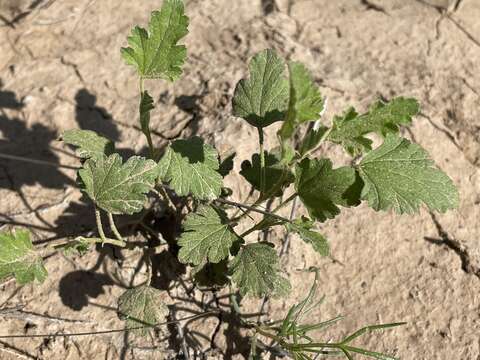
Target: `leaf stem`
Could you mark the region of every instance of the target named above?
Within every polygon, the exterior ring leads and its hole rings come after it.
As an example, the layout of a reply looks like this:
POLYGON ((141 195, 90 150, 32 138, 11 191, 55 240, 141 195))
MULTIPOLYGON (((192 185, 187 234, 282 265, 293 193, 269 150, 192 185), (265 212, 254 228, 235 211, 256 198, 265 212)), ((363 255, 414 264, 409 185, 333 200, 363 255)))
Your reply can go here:
MULTIPOLYGON (((140 126, 141 124, 142 131, 146 137, 149 148, 150 154, 150 158, 153 159, 155 158, 155 153, 153 143, 149 126, 145 126, 141 122, 140 126)), ((141 113, 141 108, 143 100, 144 94, 144 78, 140 77, 139 81, 140 95, 140 115, 141 113)))
MULTIPOLYGON (((109 244, 114 245, 118 247, 122 247, 122 248, 126 247, 126 243, 123 241, 118 240, 105 237, 106 238, 86 238, 84 237, 80 236, 76 238, 76 240, 89 243, 91 244, 102 243, 102 245, 106 243, 109 244)), ((58 248, 58 244, 56 247, 58 248)))
POLYGON ((97 228, 100 238, 101 240, 102 238, 102 246, 104 242, 105 243, 107 243, 107 239, 104 232, 102 223, 101 219, 101 215, 99 210, 96 206, 95 208, 95 215, 97 228))
POLYGON ((280 220, 286 222, 291 222, 286 218, 265 210, 259 209, 253 206, 243 204, 235 202, 221 198, 219 198, 215 200, 215 201, 228 205, 247 209, 248 210, 266 215, 280 220))
POLYGON ((110 227, 116 238, 120 241, 124 242, 124 240, 117 228, 115 223, 114 220, 113 215, 109 212, 107 212, 110 227))
POLYGON ((299 160, 300 161, 302 160, 320 147, 326 140, 332 131, 333 130, 333 126, 332 126, 323 134, 316 147, 306 152, 299 160))
POLYGON ((263 128, 259 127, 258 128, 259 141, 260 161, 260 197, 261 199, 265 191, 266 181, 265 157, 264 146, 264 135, 263 128))

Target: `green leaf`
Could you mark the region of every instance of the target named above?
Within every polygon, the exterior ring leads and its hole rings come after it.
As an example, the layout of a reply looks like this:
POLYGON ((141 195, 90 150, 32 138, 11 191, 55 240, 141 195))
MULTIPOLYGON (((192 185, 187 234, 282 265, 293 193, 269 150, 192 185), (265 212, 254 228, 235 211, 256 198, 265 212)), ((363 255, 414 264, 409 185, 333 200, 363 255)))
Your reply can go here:
POLYGON ((312 150, 313 150, 317 147, 321 140, 325 135, 329 128, 322 126, 319 129, 315 130, 316 129, 311 129, 306 135, 300 146, 299 151, 300 156, 304 156, 305 155, 312 150))
POLYGON ((30 238, 30 233, 25 230, 17 230, 10 232, 0 232, 0 280, 13 275, 18 283, 22 285, 36 280, 41 283, 47 278, 47 271, 44 266, 42 258, 34 248, 30 238))
POLYGON ((407 213, 411 214, 417 212, 422 202, 431 210, 436 210, 441 212, 458 207, 459 199, 458 191, 450 178, 436 167, 426 152, 419 146, 394 135, 388 135, 381 146, 367 154, 358 166, 359 172, 365 184, 361 197, 366 200, 372 208, 378 211, 392 208, 399 214, 407 213))
POLYGON ((207 261, 213 263, 217 263, 228 257, 230 248, 237 239, 237 236, 226 222, 228 220, 225 213, 221 212, 210 206, 203 206, 198 209, 196 213, 189 213, 183 226, 184 231, 181 236, 178 242, 180 249, 178 257, 182 263, 190 263, 198 265, 207 261))
POLYGON ((63 251, 63 253, 67 256, 71 256, 75 254, 77 254, 81 256, 85 255, 88 251, 90 247, 90 243, 87 242, 82 239, 82 237, 79 237, 74 240, 67 242, 69 243, 62 244, 55 246, 55 249, 58 249, 63 251))
POLYGON ((285 224, 286 230, 297 233, 305 242, 311 244, 314 249, 318 253, 323 256, 328 256, 330 252, 329 245, 327 240, 324 236, 317 232, 311 230, 315 224, 310 220, 303 218, 302 219, 298 219, 290 223, 285 224))
POLYGON ((84 190, 97 206, 102 209, 113 214, 132 214, 141 211, 146 200, 145 194, 149 192, 155 185, 155 181, 158 176, 158 165, 152 160, 147 160, 141 157, 135 156, 129 158, 127 162, 123 164, 120 155, 113 154, 108 157, 102 157, 95 161, 87 160, 83 169, 79 170, 80 177, 83 182, 84 190))
POLYGON ((132 30, 132 34, 128 38, 129 47, 121 49, 122 56, 127 64, 135 66, 141 78, 161 78, 173 81, 180 77, 186 57, 186 47, 182 45, 177 45, 177 42, 188 34, 188 29, 189 19, 184 13, 184 3, 180 0, 165 0, 162 7, 161 11, 154 11, 152 14, 148 31, 143 28, 137 26, 132 30))
POLYGON ((150 113, 154 108, 153 102, 153 98, 149 95, 148 91, 144 91, 141 95, 140 109, 140 120, 142 131, 145 135, 150 136, 150 131, 149 127, 150 121, 150 113))
POLYGON ((236 283, 242 296, 249 294, 258 297, 271 294, 288 292, 290 287, 287 280, 279 274, 278 256, 275 250, 268 243, 253 243, 242 247, 240 251, 230 264, 230 271, 234 283, 236 283))
MULTIPOLYGON (((282 163, 277 154, 269 153, 265 151, 265 177, 266 181, 265 188, 268 194, 275 196, 281 196, 285 188, 295 180, 293 174, 289 169, 289 168, 282 163)), ((258 154, 253 154, 251 162, 247 160, 241 163, 241 169, 240 173, 256 190, 260 191, 261 168, 260 155, 258 154)))
POLYGON ((300 198, 305 206, 306 206, 311 217, 320 221, 324 221, 329 218, 333 218, 341 212, 338 206, 350 206, 357 205, 358 201, 354 198, 349 197, 349 191, 356 181, 356 174, 354 169, 350 167, 332 168, 332 162, 328 159, 313 160, 305 159, 296 167, 296 179, 295 186, 300 198))
POLYGON ((196 198, 202 200, 212 200, 218 198, 221 192, 222 184, 222 177, 218 171, 219 167, 218 155, 216 151, 212 146, 203 143, 202 139, 197 136, 187 140, 177 140, 168 147, 165 154, 159 163, 160 178, 166 182, 170 182, 170 186, 174 189, 177 195, 184 196, 191 194, 196 198))
POLYGON ((137 334, 143 336, 147 335, 150 328, 164 321, 168 313, 168 308, 161 300, 163 292, 150 286, 144 285, 135 288, 126 290, 118 299, 118 311, 121 318, 127 321, 127 328, 139 328, 131 330, 137 334))
POLYGON ((81 158, 87 159, 92 158, 96 159, 106 155, 111 155, 114 151, 114 144, 109 140, 99 135, 95 131, 87 130, 74 129, 63 132, 62 140, 66 143, 77 147, 75 154, 81 158))
POLYGON ((282 139, 290 138, 293 134, 296 126, 305 122, 319 119, 323 108, 323 100, 317 86, 313 82, 311 75, 304 65, 298 62, 289 62, 288 66, 290 77, 290 96, 287 114, 284 122, 280 131, 280 135, 282 139))
POLYGON ((419 112, 419 103, 414 99, 410 98, 398 97, 387 103, 379 101, 372 105, 367 113, 360 115, 352 108, 348 109, 341 117, 335 116, 333 122, 333 128, 327 140, 341 144, 351 155, 358 155, 365 151, 371 150, 372 141, 364 136, 369 133, 376 133, 385 136, 389 133, 398 133, 399 125, 410 125, 413 117, 419 112))
POLYGON ((288 81, 285 76, 284 72, 285 68, 284 61, 278 56, 274 50, 269 49, 261 52, 254 56, 251 61, 249 66, 250 72, 250 78, 241 80, 236 87, 233 99, 233 112, 234 116, 243 118, 253 126, 260 128, 266 127, 273 123, 284 119, 288 101, 288 81))

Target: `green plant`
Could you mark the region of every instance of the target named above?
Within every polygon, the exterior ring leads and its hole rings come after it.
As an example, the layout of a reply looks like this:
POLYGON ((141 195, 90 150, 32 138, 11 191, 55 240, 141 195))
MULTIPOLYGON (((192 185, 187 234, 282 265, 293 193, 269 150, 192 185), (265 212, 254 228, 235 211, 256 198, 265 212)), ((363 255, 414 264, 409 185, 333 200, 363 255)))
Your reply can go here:
MULTIPOLYGON (((284 60, 273 50, 262 51, 251 59, 249 77, 238 82, 232 102, 234 115, 245 120, 258 131, 259 151, 243 162, 240 173, 258 194, 257 200, 249 205, 228 200, 233 192, 223 186, 223 177, 233 169, 233 157, 220 160, 216 149, 198 137, 175 140, 161 153, 155 146, 150 129, 150 115, 154 108, 154 100, 145 88, 145 79, 160 79, 174 81, 180 77, 186 57, 186 47, 177 43, 188 34, 188 22, 181 0, 165 0, 161 11, 153 12, 148 30, 135 26, 122 53, 123 60, 136 69, 139 79, 139 122, 149 146, 149 159, 133 155, 124 161, 111 141, 91 131, 71 130, 63 134, 63 141, 75 147, 82 162, 78 175, 79 188, 93 201, 98 237, 83 236, 55 245, 55 249, 84 254, 94 243, 107 244, 129 249, 139 248, 148 260, 158 251, 146 241, 140 245, 131 243, 118 231, 114 216, 149 212, 154 202, 176 214, 178 210, 172 202, 179 197, 186 199, 193 210, 187 214, 178 241, 178 261, 193 266, 194 279, 205 277, 218 287, 230 287, 237 292, 229 298, 241 318, 239 299, 245 296, 263 297, 288 294, 290 285, 280 268, 278 251, 271 242, 246 240, 247 235, 281 225, 287 233, 296 233, 322 256, 329 256, 328 240, 315 229, 315 224, 332 219, 340 213, 340 207, 354 207, 365 201, 376 211, 392 209, 399 214, 417 212, 423 203, 431 210, 443 212, 458 206, 458 193, 451 179, 436 167, 424 149, 399 136, 400 126, 409 126, 420 107, 415 99, 400 97, 387 101, 378 101, 361 115, 351 108, 334 118, 331 127, 320 119, 326 103, 304 65, 290 61, 286 73, 284 60), (353 165, 334 168, 331 159, 313 156, 326 141, 337 144, 354 157, 353 165), (289 218, 279 215, 279 211, 298 198, 303 203, 310 217, 289 218), (264 129, 279 121, 278 148, 267 150, 264 146, 264 129), (253 211, 264 217, 241 233, 236 231, 253 211), (107 217, 112 235, 107 237, 102 221, 102 212, 107 217), (383 142, 374 149, 370 134, 376 134, 383 142), (265 210, 264 203, 276 204, 272 210, 265 210), (232 213, 231 209, 241 209, 242 213, 232 213)), ((400 325, 390 324, 366 327, 336 343, 314 342, 307 334, 335 323, 340 318, 313 324, 302 324, 301 318, 314 308, 315 283, 305 301, 292 307, 284 320, 276 323, 257 324, 244 320, 243 324, 253 331, 252 358, 258 355, 260 337, 268 338, 295 359, 312 359, 310 354, 343 355, 350 359, 355 352, 378 359, 394 359, 389 356, 352 346, 351 342, 365 332, 400 325)), ((39 252, 35 250, 27 232, 18 230, 0 235, 0 277, 14 276, 19 283, 45 279, 46 272, 39 252)), ((151 265, 148 261, 149 275, 145 284, 127 291, 119 298, 119 312, 127 321, 128 329, 140 330, 140 334, 162 322, 168 310, 158 299, 158 291, 150 286, 151 265)))

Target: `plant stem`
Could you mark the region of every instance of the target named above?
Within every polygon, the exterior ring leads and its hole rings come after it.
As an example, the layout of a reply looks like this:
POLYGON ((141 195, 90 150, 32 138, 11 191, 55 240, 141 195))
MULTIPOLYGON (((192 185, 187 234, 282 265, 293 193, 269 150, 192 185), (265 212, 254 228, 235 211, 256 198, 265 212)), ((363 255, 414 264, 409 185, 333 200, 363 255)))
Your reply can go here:
POLYGON ((264 141, 264 137, 263 128, 259 127, 258 128, 259 141, 260 159, 260 197, 261 199, 265 191, 266 175, 265 162, 264 141))
POLYGON ((109 211, 108 213, 107 213, 110 226, 110 227, 116 238, 120 241, 124 242, 123 238, 119 232, 114 221, 113 216, 109 211))
MULTIPOLYGON (((150 131, 148 124, 143 124, 142 120, 140 126, 141 124, 142 131, 146 137, 148 143, 150 154, 150 158, 153 159, 155 158, 155 153, 150 131)), ((140 114, 141 112, 141 107, 144 94, 144 79, 140 78, 139 82, 140 94, 140 114)))
POLYGON ((101 215, 99 210, 96 206, 95 208, 95 215, 97 228, 100 238, 101 240, 102 238, 102 246, 104 242, 105 243, 107 243, 107 239, 104 232, 102 223, 101 219, 101 215))
MULTIPOLYGON (((105 244, 105 243, 117 246, 118 247, 122 247, 122 248, 126 247, 126 243, 123 241, 118 240, 109 238, 86 238, 81 236, 76 238, 76 240, 85 242, 93 244, 100 243, 105 244)), ((54 247, 59 248, 59 244, 54 247)))
POLYGON ((319 148, 326 140, 332 131, 333 130, 333 126, 332 126, 323 134, 319 142, 316 147, 310 150, 303 155, 299 160, 300 161, 319 148))
POLYGON ((277 219, 286 222, 290 222, 287 218, 280 216, 271 212, 259 209, 253 206, 242 204, 231 201, 224 199, 220 198, 215 200, 216 201, 227 205, 244 208, 248 210, 270 216, 277 219))

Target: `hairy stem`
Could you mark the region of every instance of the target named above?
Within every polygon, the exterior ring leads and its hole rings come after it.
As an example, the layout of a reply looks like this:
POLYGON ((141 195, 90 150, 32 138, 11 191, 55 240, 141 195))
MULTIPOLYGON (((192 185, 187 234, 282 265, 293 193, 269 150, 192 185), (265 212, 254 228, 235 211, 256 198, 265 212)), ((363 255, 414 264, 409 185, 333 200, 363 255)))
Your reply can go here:
MULTIPOLYGON (((76 240, 92 244, 100 243, 105 244, 105 243, 117 246, 118 247, 126 247, 126 243, 123 241, 118 240, 109 238, 86 238, 81 236, 76 238, 76 240)), ((57 244, 56 248, 60 247, 57 244)))
POLYGON ((215 200, 215 201, 228 205, 247 209, 248 210, 270 216, 277 219, 282 221, 289 222, 287 218, 280 216, 271 212, 260 209, 253 206, 243 204, 220 198, 215 200))
POLYGON ((116 238, 120 241, 124 242, 123 238, 118 230, 114 221, 113 215, 109 212, 107 213, 110 226, 110 227, 116 238))
MULTIPOLYGON (((143 132, 147 140, 149 148, 150 156, 150 158, 154 159, 155 157, 155 153, 152 139, 150 130, 148 126, 143 126, 145 125, 141 123, 142 132, 143 132)), ((144 79, 140 78, 139 82, 140 94, 140 103, 141 105, 143 99, 144 93, 144 79)))
POLYGON ((96 206, 95 208, 95 215, 97 228, 100 238, 100 240, 101 238, 103 243, 107 243, 107 239, 104 232, 102 223, 101 219, 101 215, 99 210, 96 206))
POLYGON ((266 180, 265 157, 264 148, 264 137, 263 128, 259 127, 258 130, 259 139, 260 161, 260 199, 265 192, 266 180))

